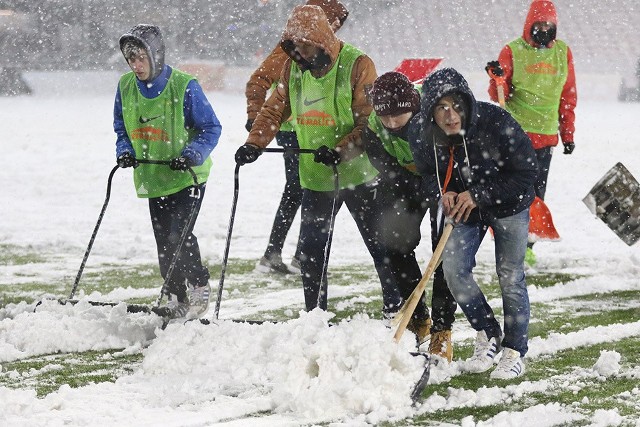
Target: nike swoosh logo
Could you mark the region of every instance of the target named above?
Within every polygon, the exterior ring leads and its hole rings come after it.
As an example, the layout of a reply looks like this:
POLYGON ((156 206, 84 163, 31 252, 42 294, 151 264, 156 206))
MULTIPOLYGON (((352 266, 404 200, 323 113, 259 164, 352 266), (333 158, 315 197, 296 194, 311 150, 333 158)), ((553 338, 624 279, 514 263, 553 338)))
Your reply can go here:
POLYGON ((304 106, 309 106, 322 100, 326 98, 326 96, 324 97, 312 100, 308 100, 305 98, 303 102, 304 106))
POLYGON ((159 115, 157 116, 148 118, 140 116, 139 118, 139 122, 142 124, 144 124, 152 120, 162 117, 163 116, 159 115))

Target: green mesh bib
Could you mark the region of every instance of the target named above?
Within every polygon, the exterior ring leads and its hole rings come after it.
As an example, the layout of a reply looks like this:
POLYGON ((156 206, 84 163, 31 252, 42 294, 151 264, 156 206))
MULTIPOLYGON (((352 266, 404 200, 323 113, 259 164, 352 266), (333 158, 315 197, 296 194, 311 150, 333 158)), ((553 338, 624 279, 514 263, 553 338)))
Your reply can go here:
MULTIPOLYGON (((188 84, 194 77, 173 69, 166 87, 158 97, 151 99, 145 98, 138 89, 136 76, 131 72, 122 76, 119 85, 122 102, 122 110, 125 127, 138 159, 167 161, 180 156, 183 149, 192 139, 195 131, 185 129, 183 109, 185 92, 188 84)), ((134 170, 134 185, 139 198, 153 198, 173 194, 195 183, 189 172, 174 171, 165 165, 142 164, 134 170)), ((212 162, 208 156, 203 165, 192 167, 200 184, 207 181, 212 162)))
MULTIPOLYGON (((351 108, 352 98, 351 73, 355 60, 362 55, 361 51, 348 44, 344 44, 336 63, 328 74, 316 80, 309 72, 302 73, 296 64, 292 62, 289 84, 289 94, 294 128, 297 134, 300 149, 316 149, 323 145, 333 149, 343 137, 353 130, 354 124, 353 112, 351 108)), ((333 168, 314 162, 312 155, 300 155, 299 167, 301 187, 316 191, 334 191, 333 168)), ((378 173, 364 153, 349 161, 338 164, 339 182, 341 189, 352 187, 372 180, 378 173)))
POLYGON ((524 39, 520 38, 509 43, 513 56, 512 93, 505 107, 518 122, 526 132, 550 135, 554 135, 558 133, 560 97, 568 75, 567 51, 567 44, 557 39, 551 49, 537 49, 528 44, 524 39))

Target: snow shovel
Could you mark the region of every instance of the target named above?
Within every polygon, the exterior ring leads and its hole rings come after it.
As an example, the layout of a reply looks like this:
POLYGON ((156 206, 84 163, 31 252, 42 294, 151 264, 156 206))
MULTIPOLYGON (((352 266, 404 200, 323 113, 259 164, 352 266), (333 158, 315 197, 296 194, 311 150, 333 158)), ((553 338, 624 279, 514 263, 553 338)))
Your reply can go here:
POLYGON ((530 208, 530 217, 528 241, 530 242, 545 241, 559 241, 560 237, 553 223, 553 220, 550 212, 543 200, 536 196, 530 208))
POLYGON ((401 62, 393 71, 399 72, 405 75, 412 83, 417 84, 421 83, 428 74, 429 74, 442 62, 443 58, 410 58, 408 59, 403 59, 401 62))
MULTIPOLYGON (((223 291, 224 282, 228 263, 228 259, 231 240, 237 204, 239 192, 239 171, 240 165, 237 163, 234 173, 234 193, 224 253, 221 268, 221 274, 217 292, 217 299, 215 309, 215 315, 214 319, 218 320, 223 291)), ((339 187, 338 174, 336 166, 333 166, 334 174, 334 202, 332 210, 332 215, 329 232, 329 237, 325 251, 325 256, 321 281, 322 284, 327 271, 327 261, 328 251, 330 248, 335 218, 335 205, 339 187)), ((279 153, 292 152, 300 154, 312 154, 316 151, 312 149, 288 148, 264 148, 263 152, 279 153)), ((259 320, 232 320, 238 322, 253 323, 258 324, 263 322, 259 320)), ((201 319, 202 323, 206 324, 211 323, 205 319, 201 319)))
POLYGON ((623 164, 619 162, 610 169, 594 186, 587 195, 583 198, 583 202, 591 212, 599 218, 621 239, 630 246, 640 240, 640 184, 626 168, 623 164))
MULTIPOLYGON (((67 299, 58 299, 58 302, 63 305, 69 303, 73 305, 77 304, 78 300, 74 298, 80 281, 94 242, 107 208, 110 198, 113 176, 120 166, 116 165, 110 172, 107 182, 106 196, 101 210, 77 274, 70 294, 67 299)), ((186 240, 187 232, 191 227, 195 218, 195 210, 197 199, 194 199, 193 205, 185 227, 180 237, 179 243, 168 270, 159 296, 154 307, 140 304, 127 304, 127 311, 130 313, 137 313, 141 312, 148 313, 154 312, 159 307, 170 279, 173 273, 180 251, 186 240)), ((169 165, 170 161, 149 160, 143 159, 136 159, 138 163, 143 164, 169 165)), ((91 305, 98 306, 115 306, 119 304, 115 302, 93 301, 88 301, 91 305)), ((194 187, 198 186, 197 176, 190 166, 188 169, 194 181, 194 187)), ((42 301, 39 301, 36 305, 35 311, 42 301)))
POLYGON ((429 262, 426 270, 421 279, 396 315, 392 321, 392 325, 397 325, 397 329, 394 335, 394 340, 398 342, 403 334, 424 291, 428 282, 436 269, 440 264, 442 260, 442 254, 447 241, 453 229, 453 224, 449 222, 445 226, 437 246, 429 262))

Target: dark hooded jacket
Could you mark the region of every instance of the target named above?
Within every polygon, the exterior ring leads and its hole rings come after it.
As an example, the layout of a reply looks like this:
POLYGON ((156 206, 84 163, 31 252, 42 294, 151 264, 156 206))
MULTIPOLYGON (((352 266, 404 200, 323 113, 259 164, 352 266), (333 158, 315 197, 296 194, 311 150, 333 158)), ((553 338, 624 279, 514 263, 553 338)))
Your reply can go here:
POLYGON ((417 169, 424 181, 424 191, 429 199, 439 199, 444 182, 450 157, 450 143, 454 148, 454 164, 452 176, 447 191, 463 192, 468 190, 477 206, 469 217, 469 222, 482 220, 487 215, 499 218, 511 216, 529 207, 535 197, 534 186, 537 175, 537 160, 529 138, 516 121, 504 110, 490 103, 476 101, 464 77, 452 68, 444 68, 433 73, 424 80, 421 101, 421 112, 411 120, 408 137, 417 169), (461 94, 465 105, 465 118, 463 124, 464 137, 449 138, 444 135, 433 119, 433 109, 440 99, 451 94, 461 94))

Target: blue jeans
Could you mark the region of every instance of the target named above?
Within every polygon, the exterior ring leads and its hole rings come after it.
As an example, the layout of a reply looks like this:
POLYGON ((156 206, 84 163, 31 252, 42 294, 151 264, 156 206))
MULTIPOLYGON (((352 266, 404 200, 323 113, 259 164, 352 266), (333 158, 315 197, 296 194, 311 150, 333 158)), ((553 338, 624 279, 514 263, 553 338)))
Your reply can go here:
POLYGON ((477 331, 485 330, 488 339, 501 336, 501 330, 492 310, 480 288, 474 279, 472 271, 476 264, 475 257, 481 242, 489 226, 494 230, 496 269, 502 294, 504 319, 504 337, 501 345, 518 351, 523 357, 527 352, 528 331, 530 308, 524 273, 524 260, 527 244, 529 217, 529 208, 512 216, 498 219, 494 218, 471 224, 462 223, 456 224, 446 245, 443 255, 443 267, 446 280, 457 302, 473 328, 477 331))

